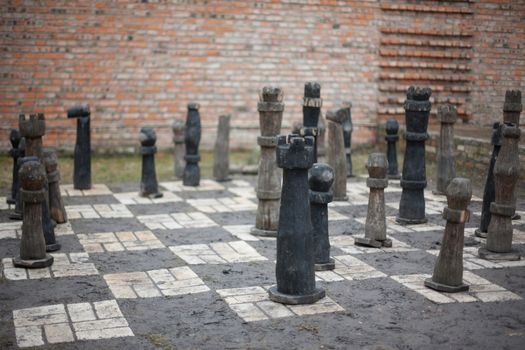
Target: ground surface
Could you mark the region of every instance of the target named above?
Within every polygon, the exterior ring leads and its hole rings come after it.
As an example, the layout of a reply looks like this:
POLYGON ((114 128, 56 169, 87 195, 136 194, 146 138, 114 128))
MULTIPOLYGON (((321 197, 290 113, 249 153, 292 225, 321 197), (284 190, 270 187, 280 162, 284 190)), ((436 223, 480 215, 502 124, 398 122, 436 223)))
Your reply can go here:
MULTIPOLYGON (((425 193, 429 224, 403 227, 394 223, 400 196, 399 182, 392 181, 386 191, 389 234, 394 240, 394 248, 378 250, 360 248, 353 246, 353 236, 362 234, 366 215, 368 190, 363 177, 348 179, 349 202, 331 203, 329 212, 332 252, 337 264, 337 270, 317 274, 318 284, 326 289, 327 297, 314 305, 289 307, 268 301, 266 289, 275 283, 275 240, 253 237, 248 232, 255 220, 256 199, 253 187, 256 177, 237 177, 226 184, 203 179, 199 188, 185 188, 178 182, 160 182, 165 197, 152 201, 137 197, 137 184, 96 185, 93 190, 81 192, 63 184, 62 191, 70 222, 57 227, 57 236, 62 246, 51 269, 27 271, 13 268, 9 259, 18 254, 20 222, 9 221, 6 206, 0 209, 0 255, 2 259, 0 291, 0 349, 34 346, 53 349, 316 349, 320 348, 355 349, 522 349, 525 342, 525 261, 495 264, 475 258, 480 242, 472 237, 474 228, 478 226, 481 205, 479 188, 470 207, 473 214, 466 228, 464 281, 472 286, 470 292, 457 294, 436 293, 423 287, 423 278, 431 275, 445 224, 440 215, 445 199, 425 193)), ((525 222, 514 221, 514 246, 525 255, 525 222)), ((525 205, 521 199, 518 208, 525 219, 525 205)))

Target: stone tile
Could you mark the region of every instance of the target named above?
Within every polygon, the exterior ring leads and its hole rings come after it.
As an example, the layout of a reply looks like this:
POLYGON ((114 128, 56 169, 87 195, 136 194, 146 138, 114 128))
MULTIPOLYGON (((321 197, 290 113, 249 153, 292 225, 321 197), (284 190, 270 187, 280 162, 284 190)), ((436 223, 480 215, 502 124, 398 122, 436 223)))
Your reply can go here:
POLYGON ((257 261, 263 261, 268 259, 259 254, 256 250, 247 243, 243 241, 236 241, 227 243, 221 242, 206 244, 199 244, 175 246, 169 247, 173 252, 187 263, 190 264, 216 264, 235 263, 257 261))
POLYGON ((158 229, 162 230, 167 229, 194 228, 200 228, 218 226, 214 221, 204 214, 199 212, 190 212, 188 213, 158 214, 159 215, 147 215, 137 216, 138 220, 151 230, 158 229))
POLYGON ((62 323, 58 324, 52 324, 44 325, 44 332, 48 343, 56 343, 73 342, 74 338, 73 333, 68 323, 62 323))
POLYGON ((21 229, 22 221, 10 221, 8 222, 4 222, 0 223, 0 239, 6 239, 10 238, 13 239, 20 238, 21 234, 21 229))
POLYGON ((386 277, 387 275, 382 272, 377 270, 373 267, 350 255, 342 255, 333 257, 335 261, 335 269, 330 271, 316 271, 316 280, 327 282, 339 281, 344 279, 349 280, 360 280, 364 279, 386 277))
POLYGON ((388 237, 392 240, 392 247, 388 248, 374 248, 368 247, 358 246, 354 244, 354 237, 362 237, 365 235, 339 235, 335 236, 330 236, 330 244, 333 246, 338 248, 347 253, 351 254, 374 253, 391 253, 396 252, 417 251, 418 249, 412 247, 407 244, 396 239, 392 237, 388 237))
POLYGON ((163 192, 163 196, 159 198, 152 198, 142 197, 136 192, 126 192, 124 193, 114 193, 113 196, 122 204, 126 205, 145 204, 151 204, 168 203, 179 202, 183 199, 173 193, 169 192, 163 192))
POLYGON ((165 247, 159 239, 150 231, 136 231, 108 232, 85 234, 78 234, 77 236, 84 249, 89 253, 97 253, 121 251, 129 250, 130 251, 139 250, 160 249, 165 247))
POLYGON ((60 186, 62 195, 66 197, 70 196, 82 196, 105 195, 111 195, 112 193, 110 189, 104 184, 93 184, 91 189, 87 190, 77 190, 73 188, 73 184, 64 184, 60 186))
POLYGON ((224 186, 213 180, 207 179, 200 179, 200 186, 183 186, 182 181, 164 182, 159 182, 160 186, 164 187, 166 190, 174 192, 195 191, 202 191, 221 190, 225 190, 224 186))
POLYGON ((219 198, 191 199, 185 201, 192 206, 197 210, 206 213, 238 212, 239 211, 249 211, 256 210, 257 206, 254 202, 247 198, 243 197, 223 197, 219 198))
MULTIPOLYGON (((6 210, 10 208, 10 206, 8 205, 6 201, 6 197, 4 196, 0 196, 0 210, 6 210)), ((14 204, 12 207, 14 208, 14 204)))
POLYGON ((15 267, 12 262, 12 258, 6 258, 2 259, 2 267, 5 278, 9 280, 22 280, 29 279, 52 278, 70 277, 79 276, 98 275, 98 271, 93 263, 89 262, 89 257, 87 253, 81 252, 83 253, 50 253, 54 258, 54 263, 49 267, 38 269, 30 269, 15 267))
POLYGON ((121 204, 97 204, 91 205, 75 205, 65 206, 66 211, 69 219, 83 219, 110 218, 130 218, 134 215, 129 211, 125 205, 121 204))
POLYGON ((209 289, 199 277, 187 266, 168 269, 160 269, 143 272, 135 272, 111 274, 104 275, 104 278, 115 298, 146 298, 163 296, 169 296, 200 293, 209 291, 209 289))
POLYGON ((256 193, 254 188, 252 187, 230 187, 229 186, 228 191, 234 194, 235 196, 250 199, 257 199, 256 193))
POLYGON ((350 219, 346 216, 342 214, 331 208, 328 208, 328 220, 330 221, 334 221, 347 220, 350 219))

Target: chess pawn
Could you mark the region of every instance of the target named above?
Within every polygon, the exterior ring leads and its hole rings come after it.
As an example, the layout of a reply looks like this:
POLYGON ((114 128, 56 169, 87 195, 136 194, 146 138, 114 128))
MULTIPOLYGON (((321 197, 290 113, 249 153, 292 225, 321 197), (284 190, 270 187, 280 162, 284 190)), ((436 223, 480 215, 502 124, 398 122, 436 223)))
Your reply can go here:
POLYGON ((74 153, 74 175, 73 180, 75 189, 83 190, 87 189, 91 189, 92 185, 91 178, 91 164, 90 119, 90 107, 86 104, 72 106, 67 112, 67 118, 77 118, 77 135, 74 153))
POLYGON ((407 98, 404 105, 405 111, 406 127, 405 136, 406 144, 402 176, 400 183, 402 191, 399 207, 399 212, 396 218, 397 222, 403 224, 419 224, 426 223, 425 208, 424 190, 427 184, 426 177, 425 154, 425 142, 428 138, 427 130, 429 114, 431 109, 431 103, 429 100, 431 93, 431 89, 410 86, 407 92, 407 98))
POLYGON ((351 142, 352 138, 353 126, 351 115, 351 110, 352 104, 349 100, 348 102, 344 103, 342 109, 347 115, 342 124, 343 128, 343 136, 344 140, 345 152, 347 167, 347 177, 353 177, 353 167, 351 153, 351 142))
POLYGON ((336 112, 330 111, 326 112, 326 117, 328 125, 328 163, 333 169, 335 174, 334 183, 332 189, 333 191, 334 201, 348 201, 346 190, 347 166, 345 154, 343 133, 342 124, 346 116, 345 110, 341 109, 336 112))
POLYGON ((47 179, 49 186, 49 210, 51 218, 57 223, 64 223, 67 221, 67 217, 60 191, 60 187, 59 183, 60 179, 60 174, 58 168, 58 162, 56 152, 52 149, 47 148, 43 150, 44 159, 44 163, 47 175, 47 179))
POLYGON ((328 204, 333 200, 333 195, 330 190, 334 180, 334 171, 329 165, 322 163, 315 163, 310 170, 308 179, 310 190, 310 206, 311 220, 313 227, 313 239, 315 262, 315 271, 333 270, 335 267, 335 262, 330 256, 330 247, 328 225, 328 204))
POLYGON ((216 180, 220 182, 225 181, 231 180, 229 176, 229 143, 230 127, 230 123, 231 115, 223 115, 219 117, 219 121, 216 141, 214 151, 214 158, 213 175, 216 180))
POLYGON ((391 119, 386 122, 386 134, 385 139, 387 142, 387 152, 388 170, 387 174, 389 179, 399 179, 400 177, 398 170, 397 153, 396 143, 399 139, 398 131, 399 129, 399 125, 398 121, 394 119, 391 119))
POLYGON ((314 155, 314 139, 310 136, 303 138, 297 135, 289 135, 288 139, 284 136, 279 136, 277 143, 277 165, 283 169, 283 180, 278 232, 277 237, 277 251, 276 274, 277 285, 269 289, 269 298, 276 302, 286 304, 311 304, 326 296, 324 289, 316 288, 313 239, 312 233, 313 229, 310 217, 310 211, 308 177, 308 169, 312 167, 314 155))
MULTIPOLYGON (((15 203, 15 207, 13 212, 9 214, 9 218, 13 220, 22 220, 23 211, 22 208, 22 203, 20 195, 20 191, 21 185, 20 181, 18 179, 18 188, 16 194, 15 203)), ((19 169, 23 163, 23 159, 25 159, 25 138, 22 137, 18 147, 19 155, 17 159, 16 169, 17 177, 18 178, 19 169)))
POLYGON ((200 160, 199 149, 199 145, 201 137, 201 124, 199 110, 199 105, 196 103, 188 103, 188 111, 185 129, 185 138, 186 154, 184 158, 186 161, 186 165, 183 174, 183 186, 199 186, 200 180, 200 169, 198 163, 200 160))
POLYGON ((307 82, 304 87, 303 108, 303 125, 301 133, 302 136, 312 136, 314 139, 314 163, 318 162, 317 161, 318 148, 317 147, 318 127, 320 112, 322 105, 322 100, 320 96, 321 87, 319 83, 315 82, 307 82))
POLYGON ((454 178, 449 184, 446 190, 447 204, 443 212, 443 219, 447 220, 439 254, 435 264, 433 276, 424 282, 425 286, 435 290, 449 293, 467 291, 470 287, 463 283, 463 258, 464 230, 465 224, 469 219, 470 213, 467 208, 471 200, 472 192, 470 180, 465 178, 454 178))
POLYGON ((185 149, 184 136, 184 132, 185 128, 184 121, 179 119, 175 119, 172 125, 173 134, 174 150, 174 173, 177 178, 182 178, 185 164, 184 159, 185 149))
POLYGON ((480 224, 479 228, 475 230, 475 235, 482 238, 487 238, 487 232, 491 217, 490 208, 491 203, 495 200, 494 168, 496 160, 500 150, 502 134, 501 136, 502 125, 498 122, 493 124, 493 129, 491 142, 493 146, 491 157, 484 189, 480 224))
POLYGON ((441 195, 445 194, 446 189, 449 183, 455 176, 455 161, 454 130, 454 124, 457 119, 457 114, 456 107, 449 104, 439 106, 438 111, 438 117, 441 124, 440 135, 440 139, 438 152, 437 177, 437 184, 435 194, 441 195))
POLYGON ((258 166, 257 191, 258 204, 255 225, 251 230, 252 235, 263 236, 276 237, 279 219, 279 209, 281 194, 281 170, 277 167, 276 158, 277 135, 280 133, 283 113, 284 109, 283 98, 283 93, 280 88, 267 86, 262 89, 259 95, 259 101, 257 107, 259 114, 259 122, 261 135, 257 137, 257 142, 260 147, 260 160, 258 166))
POLYGON ((369 175, 367 181, 367 185, 370 189, 367 216, 365 226, 365 237, 355 237, 355 244, 365 246, 377 248, 386 247, 392 247, 392 241, 386 237, 386 224, 385 203, 384 190, 388 185, 388 180, 386 176, 388 164, 385 154, 380 153, 373 153, 368 156, 367 168, 369 175))
POLYGON ((157 150, 155 144, 157 139, 155 131, 149 127, 142 127, 140 131, 139 137, 141 144, 140 151, 142 155, 142 168, 140 188, 140 193, 138 194, 142 197, 157 198, 164 196, 159 192, 155 166, 155 154, 157 150))
POLYGON ((40 268, 52 265, 53 261, 53 257, 46 253, 46 243, 43 235, 42 218, 42 206, 46 199, 44 184, 46 180, 46 176, 44 168, 36 157, 26 157, 20 168, 19 175, 19 179, 21 183, 20 195, 23 203, 23 214, 22 233, 20 243, 20 256, 13 259, 13 265, 17 267, 32 268, 40 268))
POLYGON ((19 158, 20 154, 19 146, 21 138, 20 133, 18 129, 13 128, 10 132, 10 140, 12 147, 9 152, 9 155, 13 158, 12 179, 12 183, 10 196, 6 200, 7 204, 11 205, 16 204, 16 200, 17 194, 19 187, 18 175, 17 166, 17 159, 19 158))

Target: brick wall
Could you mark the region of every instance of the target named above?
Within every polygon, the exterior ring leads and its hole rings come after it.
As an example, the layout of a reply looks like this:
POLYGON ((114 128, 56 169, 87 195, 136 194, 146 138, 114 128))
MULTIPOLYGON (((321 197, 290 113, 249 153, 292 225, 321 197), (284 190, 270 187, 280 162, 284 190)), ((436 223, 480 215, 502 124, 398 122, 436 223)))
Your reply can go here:
POLYGON ((163 149, 171 145, 171 123, 174 118, 184 118, 188 101, 200 102, 204 129, 203 147, 213 146, 218 115, 232 113, 232 147, 256 147, 255 137, 258 133, 257 101, 259 88, 270 83, 281 86, 285 93, 284 127, 302 118, 300 104, 305 80, 318 80, 322 85, 323 109, 336 108, 344 99, 353 101, 354 143, 374 142, 376 123, 392 116, 403 119, 399 111, 406 86, 413 83, 437 87, 434 103, 451 102, 459 105, 463 119, 488 126, 493 118, 499 118, 505 88, 524 88, 523 35, 525 10, 522 2, 505 1, 381 1, 289 0, 273 1, 127 0, 113 1, 47 0, 37 1, 5 0, 0 5, 0 75, 0 149, 8 149, 7 135, 10 126, 16 126, 18 113, 45 112, 48 130, 44 143, 64 149, 72 149, 75 136, 75 121, 66 119, 65 109, 78 102, 89 103, 92 108, 92 146, 97 150, 126 151, 138 147, 137 133, 141 125, 155 126, 159 137, 158 146, 163 149))

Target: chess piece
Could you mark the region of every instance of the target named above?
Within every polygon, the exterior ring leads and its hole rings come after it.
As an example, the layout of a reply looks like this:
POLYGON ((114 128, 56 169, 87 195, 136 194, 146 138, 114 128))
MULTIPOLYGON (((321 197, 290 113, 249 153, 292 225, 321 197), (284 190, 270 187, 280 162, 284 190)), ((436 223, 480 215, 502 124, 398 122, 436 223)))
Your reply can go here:
POLYGON ((513 234, 512 217, 515 213, 516 203, 516 199, 514 193, 520 170, 518 149, 520 136, 519 121, 519 113, 521 110, 521 92, 519 91, 507 91, 505 100, 504 111, 504 123, 502 127, 502 144, 494 166, 495 200, 490 206, 491 216, 490 222, 488 228, 486 246, 479 248, 478 253, 481 258, 489 260, 520 260, 520 255, 518 251, 512 249, 512 238, 513 234))
POLYGON ((353 177, 353 169, 351 153, 351 145, 353 126, 351 115, 351 110, 352 104, 349 100, 348 102, 344 103, 344 107, 342 109, 347 115, 342 124, 346 159, 347 167, 347 177, 353 177))
POLYGON ((328 227, 328 204, 334 199, 330 189, 334 180, 334 171, 329 165, 322 163, 315 163, 310 170, 308 179, 310 190, 309 194, 310 202, 310 208, 311 220, 313 228, 313 241, 315 261, 315 271, 333 270, 335 267, 335 262, 330 256, 330 247, 328 227))
POLYGON ((355 244, 365 246, 376 248, 387 247, 392 247, 392 241, 386 237, 386 224, 385 203, 384 190, 388 185, 387 173, 388 163, 385 155, 381 153, 373 153, 369 155, 367 163, 367 168, 369 175, 367 181, 367 185, 370 189, 367 216, 365 226, 365 237, 355 237, 355 244))
POLYGON ((487 230, 491 219, 490 206, 495 199, 494 169, 494 167, 501 145, 501 140, 502 136, 501 134, 502 126, 499 122, 493 123, 493 129, 491 142, 493 146, 491 157, 484 189, 480 224, 479 228, 475 230, 475 235, 482 238, 487 238, 487 230))
MULTIPOLYGON (((44 164, 44 159, 42 145, 42 137, 45 133, 45 116, 41 113, 33 114, 26 118, 24 114, 19 116, 19 129, 21 134, 25 139, 25 152, 26 156, 36 156, 43 166, 44 164)), ((51 220, 49 212, 48 181, 47 183, 47 176, 43 186, 46 199, 42 204, 42 216, 41 218, 44 236, 46 243, 46 249, 48 252, 55 251, 60 249, 60 244, 56 241, 53 222, 51 220)))
POLYGON ((11 205, 16 203, 16 199, 19 187, 18 175, 17 166, 17 161, 20 155, 19 145, 20 143, 21 137, 20 133, 18 129, 13 128, 10 132, 10 140, 12 147, 9 151, 9 155, 13 158, 12 179, 11 193, 9 195, 6 199, 7 204, 11 205))
POLYGON ((163 194, 159 192, 155 166, 155 153, 158 151, 155 145, 156 141, 156 134, 152 127, 142 127, 140 131, 139 137, 141 145, 140 152, 142 155, 142 167, 140 189, 139 195, 142 197, 155 198, 159 198, 163 196, 163 194))
POLYGON ((21 183, 20 195, 23 202, 23 214, 22 233, 20 243, 20 256, 13 259, 13 265, 17 267, 32 268, 40 268, 52 265, 53 261, 53 257, 46 253, 46 243, 43 236, 42 217, 42 206, 46 199, 44 184, 46 177, 45 171, 37 157, 25 157, 20 168, 19 175, 19 179, 21 183))
POLYGON ((292 134, 301 135, 301 134, 303 127, 302 122, 297 121, 292 124, 292 134))
POLYGON ((294 134, 287 136, 278 136, 276 157, 278 166, 283 169, 283 180, 277 240, 277 251, 276 274, 277 285, 269 289, 269 298, 276 302, 286 304, 311 304, 326 296, 324 289, 316 288, 314 264, 313 229, 310 217, 310 211, 308 179, 308 169, 312 167, 314 156, 314 138, 310 136, 302 137, 294 134))
POLYGON ((317 145, 318 161, 319 162, 325 161, 326 155, 326 121, 322 112, 321 110, 319 117, 318 128, 318 136, 316 142, 317 145))
POLYGON ((394 119, 391 119, 386 122, 386 134, 385 139, 387 142, 387 152, 388 170, 387 174, 389 179, 401 179, 398 171, 397 152, 396 144, 399 139, 398 131, 399 129, 399 125, 398 121, 394 119))
POLYGON ((322 104, 322 100, 320 96, 321 87, 319 83, 315 82, 307 82, 304 87, 303 108, 303 126, 301 135, 306 136, 312 136, 314 139, 314 163, 317 163, 317 151, 318 153, 317 142, 319 117, 322 104))
POLYGON ((425 208, 424 189, 427 185, 426 178, 425 153, 425 141, 428 137, 427 131, 429 114, 431 109, 431 103, 429 100, 431 93, 431 89, 410 86, 407 92, 407 98, 404 105, 405 111, 405 123, 406 127, 405 136, 406 144, 402 176, 400 183, 402 191, 398 214, 396 218, 397 222, 403 224, 419 224, 428 222, 425 216, 425 208))
POLYGON ((91 189, 92 185, 91 178, 91 158, 90 125, 90 107, 86 104, 72 106, 67 112, 69 118, 77 118, 77 135, 74 153, 74 175, 73 180, 75 189, 83 190, 87 189, 91 189))
POLYGON ((183 186, 199 186, 200 180, 200 169, 198 163, 200 160, 199 149, 199 145, 201 137, 201 124, 199 110, 200 106, 196 103, 188 103, 188 111, 185 129, 185 140, 186 154, 184 158, 186 162, 186 165, 183 172, 183 186))
POLYGON ((175 119, 172 125, 173 134, 174 150, 174 173, 177 178, 182 178, 183 174, 183 170, 185 165, 184 158, 185 151, 184 134, 185 127, 184 125, 184 121, 179 119, 175 119))
POLYGON ((259 121, 261 136, 258 136, 257 142, 260 147, 260 159, 258 169, 257 192, 258 203, 255 226, 251 229, 251 233, 255 235, 262 236, 276 237, 279 219, 279 207, 281 195, 281 172, 276 163, 276 156, 277 136, 280 132, 284 106, 282 102, 283 98, 283 93, 281 89, 277 87, 264 87, 259 95, 260 99, 258 103, 259 121))
POLYGON ((437 184, 435 194, 444 195, 449 183, 455 176, 455 157, 454 134, 454 124, 457 119, 457 114, 456 107, 449 104, 439 106, 438 111, 438 118, 441 124, 439 146, 437 158, 437 184))
POLYGON ((58 168, 58 162, 56 152, 52 149, 46 147, 43 151, 44 159, 44 163, 47 175, 47 179, 49 186, 49 212, 52 219, 57 223, 65 223, 67 220, 67 216, 61 195, 59 182, 60 180, 60 174, 58 168))
MULTIPOLYGON (((20 195, 20 191, 21 185, 20 181, 18 179, 18 188, 16 194, 15 203, 15 207, 13 212, 9 214, 9 218, 13 220, 22 220, 23 211, 22 208, 22 203, 20 195)), ((17 161, 16 168, 17 178, 18 176, 19 170, 24 161, 22 161, 25 157, 25 138, 22 137, 18 147, 19 155, 17 161)))
POLYGON ((438 257, 436 261, 432 278, 427 279, 423 282, 425 286, 435 290, 449 293, 467 291, 470 287, 463 283, 463 258, 464 230, 465 224, 469 219, 470 213, 467 208, 471 200, 472 192, 470 180, 465 178, 454 178, 450 182, 446 190, 447 204, 443 212, 443 218, 447 221, 438 257))
POLYGON ((216 141, 214 151, 214 158, 213 175, 216 180, 220 182, 225 181, 231 180, 229 176, 229 143, 230 127, 230 123, 231 115, 223 115, 219 117, 219 121, 216 141))
POLYGON ((342 126, 343 121, 347 117, 344 109, 341 109, 336 112, 330 111, 326 112, 326 116, 328 127, 328 163, 333 169, 335 174, 334 183, 332 189, 333 191, 334 201, 346 201, 348 198, 346 191, 347 165, 345 155, 344 140, 342 126))

